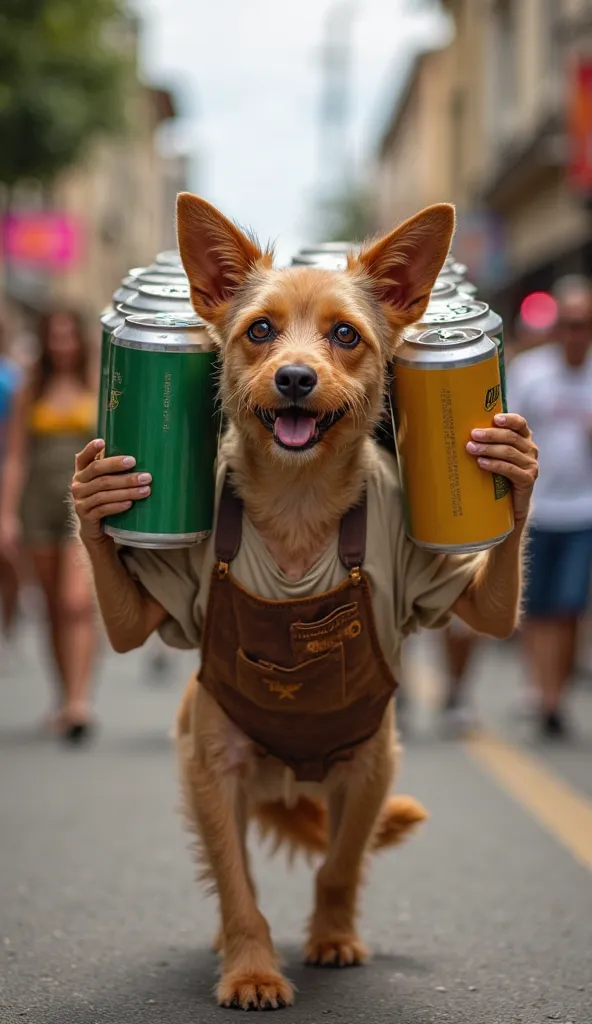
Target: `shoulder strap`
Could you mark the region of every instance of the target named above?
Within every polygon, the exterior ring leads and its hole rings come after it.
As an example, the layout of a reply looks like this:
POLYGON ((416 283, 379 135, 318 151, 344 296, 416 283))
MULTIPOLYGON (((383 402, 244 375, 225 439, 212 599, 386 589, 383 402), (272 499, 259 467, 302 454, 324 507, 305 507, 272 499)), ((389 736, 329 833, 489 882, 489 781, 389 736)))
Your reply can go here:
MULTIPOLYGON (((243 508, 242 501, 232 488, 227 475, 224 483, 218 511, 215 539, 215 553, 218 561, 228 564, 237 557, 242 537, 242 522, 243 508)), ((339 531, 338 551, 340 560, 346 569, 360 568, 364 562, 366 546, 367 503, 365 491, 360 502, 350 508, 342 518, 339 531)))
POLYGON ((347 510, 340 523, 338 550, 340 560, 346 569, 360 568, 364 562, 366 545, 367 501, 365 490, 360 501, 361 502, 347 510))
POLYGON ((242 536, 242 525, 243 505, 241 499, 233 490, 227 473, 224 483, 218 510, 215 540, 215 553, 218 561, 228 564, 237 556, 240 547, 242 536))

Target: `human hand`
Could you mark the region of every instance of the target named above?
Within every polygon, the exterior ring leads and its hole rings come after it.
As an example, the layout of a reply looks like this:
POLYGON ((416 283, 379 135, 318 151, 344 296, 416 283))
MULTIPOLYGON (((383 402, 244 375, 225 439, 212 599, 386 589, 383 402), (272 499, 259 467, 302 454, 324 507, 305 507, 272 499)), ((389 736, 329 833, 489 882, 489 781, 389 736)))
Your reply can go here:
POLYGON ((467 443, 467 451, 476 457, 481 468, 487 472, 501 474, 512 483, 515 526, 523 524, 528 516, 533 488, 538 475, 538 450, 532 439, 531 431, 525 419, 521 415, 510 413, 502 413, 494 417, 495 427, 470 431, 472 440, 467 443))
POLYGON ((80 523, 80 537, 84 542, 97 543, 105 539, 100 522, 106 516, 120 513, 131 507, 133 501, 145 498, 150 494, 151 475, 147 473, 124 473, 135 465, 135 458, 128 456, 98 458, 105 445, 103 439, 92 440, 76 457, 75 470, 71 487, 75 511, 80 523))

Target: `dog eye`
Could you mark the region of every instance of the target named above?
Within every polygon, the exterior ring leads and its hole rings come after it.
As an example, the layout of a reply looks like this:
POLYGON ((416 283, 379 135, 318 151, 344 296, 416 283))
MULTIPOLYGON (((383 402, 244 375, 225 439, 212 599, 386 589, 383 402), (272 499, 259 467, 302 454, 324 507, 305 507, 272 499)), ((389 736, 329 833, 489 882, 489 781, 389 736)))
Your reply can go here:
POLYGON ((274 337, 274 331, 272 325, 265 319, 258 319, 248 329, 247 334, 250 340, 254 342, 262 342, 270 340, 274 337))
POLYGON ((331 340, 342 347, 351 348, 355 347, 360 342, 360 335, 352 325, 345 323, 338 323, 333 328, 331 335, 331 340))

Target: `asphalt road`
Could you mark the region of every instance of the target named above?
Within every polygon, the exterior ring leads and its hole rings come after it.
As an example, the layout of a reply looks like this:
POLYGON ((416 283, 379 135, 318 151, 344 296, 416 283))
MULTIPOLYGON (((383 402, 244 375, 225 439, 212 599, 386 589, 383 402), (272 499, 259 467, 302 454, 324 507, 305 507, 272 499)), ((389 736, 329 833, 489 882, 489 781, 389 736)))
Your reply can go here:
MULTIPOLYGON (((290 871, 282 858, 270 859, 256 849, 255 862, 265 911, 298 992, 296 1007, 280 1012, 281 1021, 420 1024, 545 1024, 549 1021, 592 1024, 592 762, 592 687, 579 686, 572 701, 578 736, 572 745, 551 751, 530 741, 530 727, 510 720, 507 712, 518 695, 519 670, 513 652, 490 646, 480 649, 475 667, 479 701, 489 734, 505 738, 489 767, 487 749, 438 739, 431 712, 420 704, 406 750, 399 790, 413 793, 430 808, 431 820, 408 846, 376 857, 364 896, 363 934, 375 952, 371 965, 341 971, 305 968, 300 961, 300 942, 311 903, 312 873, 303 864, 290 871)), ((102 730, 90 750, 67 750, 34 732, 45 708, 47 685, 31 629, 21 634, 16 669, 0 671, 0 1016, 2 1024, 206 1024, 236 1017, 236 1011, 219 1010, 212 997, 216 959, 209 946, 215 927, 215 907, 195 885, 187 840, 176 812, 177 794, 174 761, 167 733, 192 656, 173 654, 166 682, 150 684, 143 655, 104 656, 97 708, 102 730)), ((422 643, 412 658, 423 703, 437 684, 432 646, 422 643)))

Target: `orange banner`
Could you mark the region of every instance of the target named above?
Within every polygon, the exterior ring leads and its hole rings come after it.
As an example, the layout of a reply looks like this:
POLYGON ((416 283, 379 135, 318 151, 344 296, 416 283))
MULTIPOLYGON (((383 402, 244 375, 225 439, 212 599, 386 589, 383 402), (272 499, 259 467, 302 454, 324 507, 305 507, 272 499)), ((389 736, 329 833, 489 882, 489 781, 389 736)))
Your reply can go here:
POLYGON ((573 65, 569 93, 568 126, 570 151, 568 171, 572 185, 580 192, 592 192, 592 60, 585 58, 577 58, 573 65))

